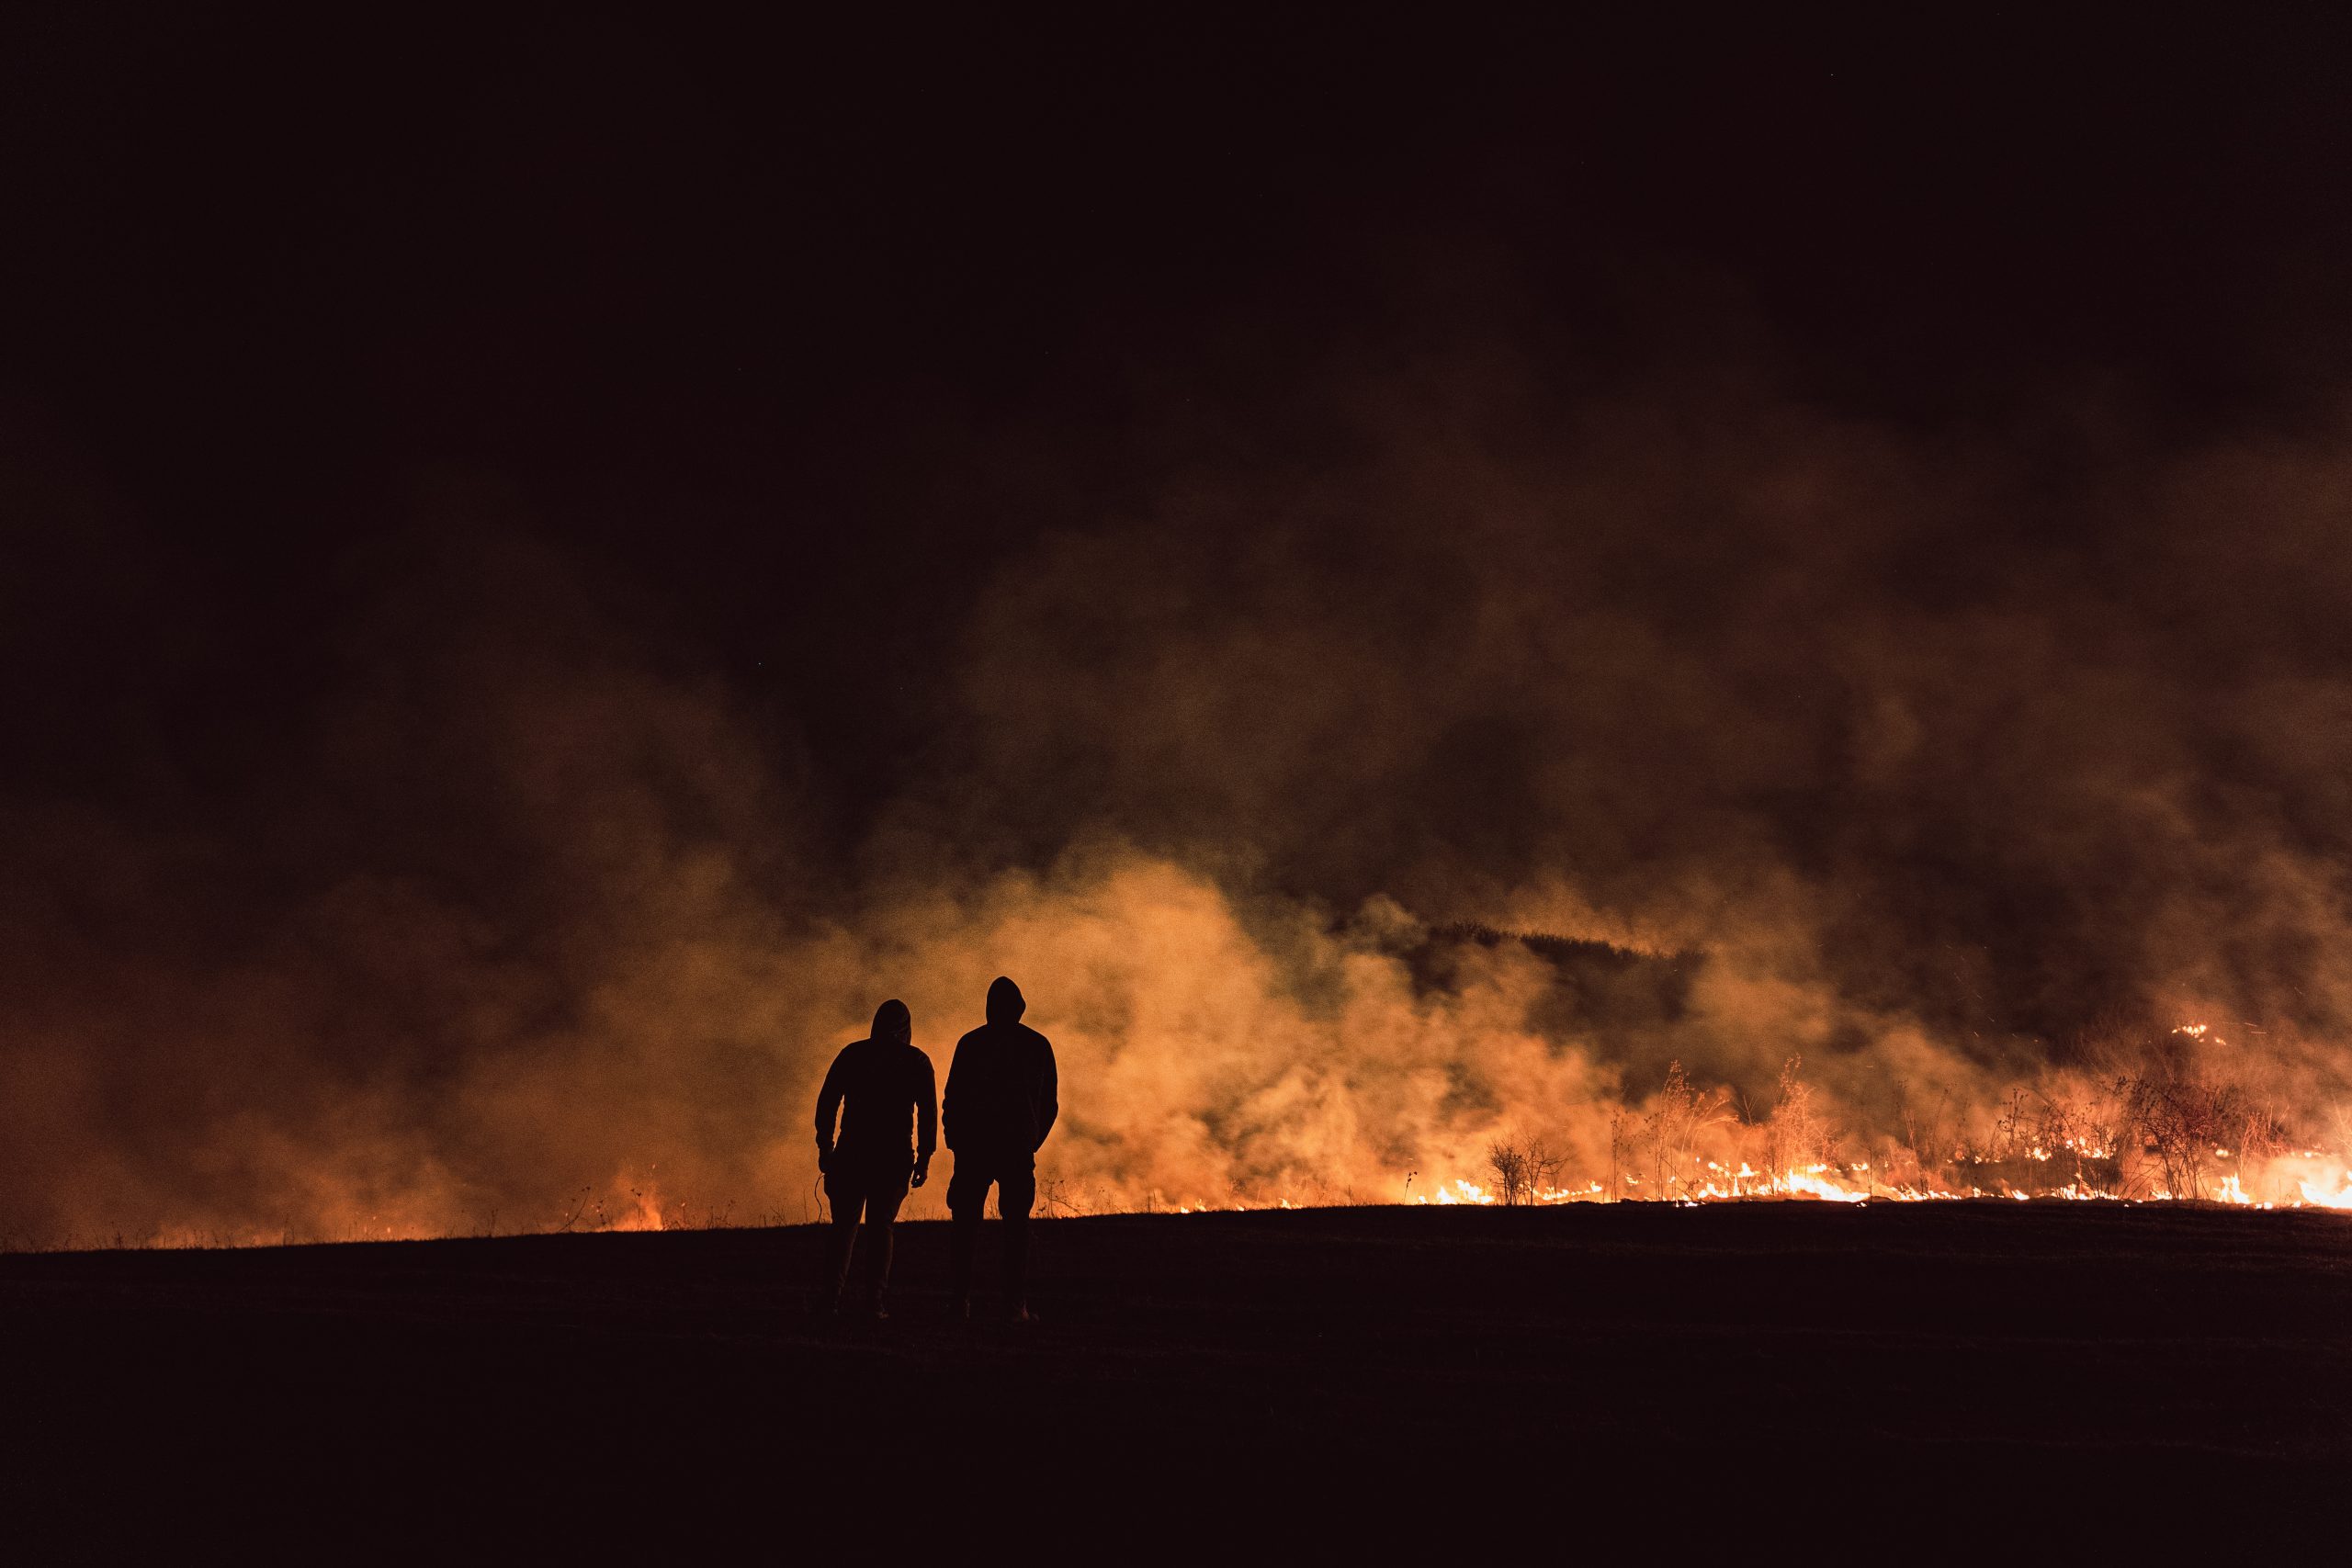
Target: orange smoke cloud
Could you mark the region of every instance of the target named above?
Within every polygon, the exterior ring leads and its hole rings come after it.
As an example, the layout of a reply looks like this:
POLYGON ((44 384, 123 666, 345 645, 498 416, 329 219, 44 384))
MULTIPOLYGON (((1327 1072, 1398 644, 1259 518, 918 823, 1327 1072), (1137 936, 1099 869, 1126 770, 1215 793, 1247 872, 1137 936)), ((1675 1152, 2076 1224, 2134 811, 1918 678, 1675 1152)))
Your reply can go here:
POLYGON ((1493 1151, 1540 1144, 1558 1193, 2163 1188, 2328 1202, 2345 1185, 2352 823, 2337 762, 2352 693, 2326 629, 2350 580, 2332 527, 2336 458, 2267 448, 2164 461, 2125 495, 2079 495, 2096 562, 1987 522, 2026 493, 1999 467, 1787 408, 1547 410, 1507 387, 1471 442, 1383 412, 1384 455, 1317 482, 1205 485, 1157 515, 1045 543, 977 591, 930 745, 862 768, 888 787, 851 811, 790 719, 639 628, 655 613, 544 549, 428 534, 348 629, 319 706, 197 827, 43 797, 0 800, 13 877, 0 892, 0 1231, 17 1240, 394 1235, 814 1217, 811 1104, 826 1061, 893 994, 941 1066, 996 973, 1016 976, 1061 1055, 1068 1109, 1041 1171, 1066 1207, 1393 1201, 1490 1184, 1493 1151), (2157 1169, 2156 1116, 2218 1133, 2193 1165, 2157 1169))

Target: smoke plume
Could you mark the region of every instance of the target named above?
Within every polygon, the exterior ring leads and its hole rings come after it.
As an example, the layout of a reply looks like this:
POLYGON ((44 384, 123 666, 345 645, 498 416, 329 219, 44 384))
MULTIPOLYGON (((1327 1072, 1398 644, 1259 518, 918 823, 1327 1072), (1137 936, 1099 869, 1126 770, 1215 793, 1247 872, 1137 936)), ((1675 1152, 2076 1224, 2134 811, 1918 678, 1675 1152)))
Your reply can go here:
POLYGON ((74 477, 19 475, 43 547, 10 547, 13 733, 37 753, 70 708, 120 699, 105 748, 40 757, 0 807, 0 1231, 16 1239, 262 1239, 808 1217, 816 1085, 883 996, 902 996, 940 1068, 995 974, 1015 976, 1060 1055, 1067 1116, 1040 1160, 1049 1202, 1068 1208, 1401 1200, 1487 1177, 1492 1145, 1542 1145, 1557 1190, 1637 1196, 1751 1157, 1951 1188, 2031 1143, 2018 1118, 2086 1117, 2100 1161, 2154 1158, 2153 1085, 2202 1084, 2247 1129, 2201 1181, 2260 1142, 2292 1176, 2344 1153, 2352 734, 2352 479, 2337 429, 2159 449, 2090 414, 2052 433, 1921 434, 1808 408, 1747 378, 1577 400, 1487 363, 1475 373, 1368 381, 1295 456, 1174 474, 1148 500, 1014 547, 957 604, 906 754, 854 760, 867 798, 837 799, 831 758, 698 643, 674 606, 513 523, 435 517, 349 561, 327 634, 260 717, 231 722, 205 770, 178 761, 172 709, 228 634, 176 592, 176 558, 74 477))

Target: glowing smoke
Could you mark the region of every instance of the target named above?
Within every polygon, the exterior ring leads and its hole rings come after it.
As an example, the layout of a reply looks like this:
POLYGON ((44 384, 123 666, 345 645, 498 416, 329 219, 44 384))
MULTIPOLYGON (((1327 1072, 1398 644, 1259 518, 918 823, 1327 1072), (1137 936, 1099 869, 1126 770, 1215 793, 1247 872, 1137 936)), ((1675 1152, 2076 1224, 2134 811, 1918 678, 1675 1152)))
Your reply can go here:
POLYGON ((882 994, 904 996, 941 1066, 992 974, 1016 975, 1062 1055, 1068 1111, 1045 1174, 1088 1205, 1401 1198, 1405 1173, 1476 1178, 1498 1136, 1546 1137, 1578 1182, 1611 1174, 1614 1112, 1652 1108, 1670 1060, 1761 1124, 1783 1062, 1799 1055, 1846 1161, 1875 1156, 1929 1107, 1951 1142, 1986 1138, 2013 1086, 2098 1079, 2100 1039, 2155 1040, 2184 1019, 2226 1021, 2199 1060, 2275 1108, 2293 1140, 2342 1151, 2352 728, 2352 558, 2338 522, 2352 476, 2324 447, 2230 446, 2051 490, 2001 463, 1758 400, 1562 410, 1490 387, 1474 418, 1402 400, 1369 423, 1368 455, 1318 475, 1227 474, 1151 513, 1040 544, 977 594, 938 746, 907 761, 889 806, 845 842, 797 738, 763 725, 720 674, 648 651, 647 614, 548 552, 433 534, 351 629, 324 696, 195 825, 34 792, 0 803, 11 877, 0 895, 0 1228, 17 1237, 398 1234, 803 1213, 815 1082, 882 994), (1465 919, 1606 944, 1563 952, 1432 935, 1465 919))

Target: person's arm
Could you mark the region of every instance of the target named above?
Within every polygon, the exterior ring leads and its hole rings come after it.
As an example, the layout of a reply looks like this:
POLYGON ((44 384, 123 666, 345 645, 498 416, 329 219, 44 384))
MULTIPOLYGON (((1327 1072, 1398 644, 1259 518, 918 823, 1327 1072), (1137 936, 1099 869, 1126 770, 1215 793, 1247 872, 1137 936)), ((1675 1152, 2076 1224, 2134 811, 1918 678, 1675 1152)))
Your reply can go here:
POLYGON ((927 1169, 935 1149, 938 1117, 934 1070, 927 1055, 918 1052, 919 1072, 917 1111, 917 1157, 913 1179, 914 1186, 921 1186, 927 1178, 927 1169))
POLYGON ((1039 1095, 1039 1105, 1036 1134, 1037 1146, 1041 1147, 1058 1117, 1058 1090, 1057 1064, 1050 1043, 1040 1034, 1040 1045, 1043 1060, 1039 1095))
POLYGON ((956 1090, 962 1069, 962 1043, 960 1040, 951 1061, 951 1066, 941 1105, 941 1128, 946 1146, 951 1152, 956 1150, 955 1132, 956 1125, 952 1111, 957 1100, 956 1090))
POLYGON ((845 1088, 843 1064, 848 1053, 845 1049, 836 1056, 828 1071, 818 1100, 815 1120, 820 1171, 825 1171, 829 1166, 833 1148, 837 1118, 845 1088))

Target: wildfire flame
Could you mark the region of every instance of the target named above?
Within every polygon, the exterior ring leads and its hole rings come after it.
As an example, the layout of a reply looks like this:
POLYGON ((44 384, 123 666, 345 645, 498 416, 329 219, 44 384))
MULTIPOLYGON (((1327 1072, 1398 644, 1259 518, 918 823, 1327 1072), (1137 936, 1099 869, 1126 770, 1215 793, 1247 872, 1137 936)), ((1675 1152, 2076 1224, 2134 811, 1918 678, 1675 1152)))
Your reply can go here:
MULTIPOLYGON (((1665 1201, 1685 1205, 1730 1201, 1801 1201, 1855 1204, 1876 1201, 1927 1201, 1995 1198, 2015 1201, 2129 1201, 2132 1196, 2075 1181, 2030 1190, 2007 1182, 1965 1186, 1894 1185, 1873 1179, 1867 1162, 1838 1167, 1820 1162, 1768 1176, 1743 1163, 1734 1171, 1709 1161, 1716 1179, 1675 1188, 1665 1195, 1645 1194, 1640 1176, 1623 1175, 1617 1195, 1603 1181, 1535 1188, 1516 1201, 1539 1206, 1615 1201, 1665 1201)), ((2327 1173, 2295 1182, 2297 1196, 2270 1199, 2257 1196, 2236 1171, 2210 1177, 2200 1197, 2207 1201, 2259 1209, 2316 1207, 2352 1211, 2352 1165, 2305 1152, 2287 1163, 2324 1163, 2327 1173)), ((1504 1206, 1507 1201, 1494 1187, 1464 1178, 1451 1178, 1408 1198, 1415 1206, 1504 1206)), ((1223 1202, 1194 1202, 1170 1206, 1176 1213, 1295 1207, 1289 1200, 1263 1203, 1244 1199, 1223 1202)), ((2159 1186, 2137 1195, 2148 1201, 2177 1201, 2184 1196, 2159 1186)), ((2280 1178, 2272 1170, 2269 1190, 2280 1178)))
POLYGON ((2339 1175, 2333 1189, 2319 1182, 2306 1180, 2298 1184, 2304 1201, 2312 1205, 2337 1209, 2352 1209, 2352 1171, 2339 1175))

